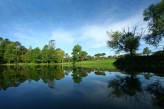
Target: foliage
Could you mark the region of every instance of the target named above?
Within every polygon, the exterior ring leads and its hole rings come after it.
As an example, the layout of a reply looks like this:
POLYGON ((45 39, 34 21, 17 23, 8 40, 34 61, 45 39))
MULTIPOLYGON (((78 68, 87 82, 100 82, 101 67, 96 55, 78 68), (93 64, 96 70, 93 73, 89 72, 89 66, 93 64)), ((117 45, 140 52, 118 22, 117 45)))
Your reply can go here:
POLYGON ((131 74, 131 76, 127 76, 123 77, 119 76, 116 76, 116 79, 109 81, 108 86, 108 87, 113 89, 110 94, 110 96, 115 97, 119 97, 117 98, 121 97, 130 96, 128 97, 136 96, 138 93, 142 92, 141 84, 138 78, 134 76, 131 74))
POLYGON ((49 41, 49 44, 44 46, 42 50, 38 47, 34 48, 33 50, 31 46, 27 49, 23 46, 22 46, 20 42, 16 41, 16 42, 11 41, 8 39, 4 39, 0 37, 0 60, 1 64, 7 63, 11 64, 9 63, 53 63, 57 62, 58 63, 63 61, 64 57, 65 54, 63 50, 59 49, 55 49, 55 44, 54 40, 49 41))
POLYGON ((65 54, 63 50, 57 49, 55 52, 55 60, 58 64, 59 63, 63 62, 64 58, 64 54, 65 54))
POLYGON ((152 56, 164 56, 164 51, 158 51, 154 53, 153 52, 152 56))
POLYGON ((73 63, 75 64, 78 60, 79 62, 80 52, 82 51, 82 47, 79 45, 75 45, 72 51, 73 59, 73 63))
POLYGON ((71 55, 70 57, 68 53, 67 52, 64 56, 64 62, 70 62, 71 60, 71 55))
POLYGON ((131 72, 135 71, 142 72, 151 72, 158 73, 164 70, 160 70, 163 69, 164 65, 164 56, 136 56, 132 57, 128 55, 123 57, 122 57, 118 59, 113 63, 116 67, 117 68, 121 70, 122 71, 131 72))
POLYGON ((101 59, 107 54, 105 53, 98 53, 94 55, 96 58, 97 59, 101 59))
POLYGON ((87 54, 89 54, 85 51, 81 51, 79 54, 79 61, 82 61, 87 59, 87 54))
POLYGON ((110 32, 107 32, 108 34, 111 38, 111 40, 108 40, 107 43, 108 46, 114 49, 117 49, 116 53, 117 51, 117 53, 121 51, 129 52, 131 55, 132 57, 135 53, 135 52, 138 48, 140 44, 140 37, 142 36, 142 32, 141 34, 136 34, 136 26, 133 31, 134 32, 129 32, 129 29, 127 33, 124 28, 123 32, 117 32, 119 31, 108 33, 110 32))
POLYGON ((150 51, 148 47, 147 47, 143 49, 143 54, 146 54, 147 56, 151 53, 151 49, 150 51))
POLYGON ((159 3, 150 5, 147 9, 145 9, 143 14, 144 16, 144 21, 148 21, 148 27, 149 33, 145 38, 146 42, 153 45, 157 46, 157 45, 162 39, 164 35, 164 0, 161 0, 159 3))

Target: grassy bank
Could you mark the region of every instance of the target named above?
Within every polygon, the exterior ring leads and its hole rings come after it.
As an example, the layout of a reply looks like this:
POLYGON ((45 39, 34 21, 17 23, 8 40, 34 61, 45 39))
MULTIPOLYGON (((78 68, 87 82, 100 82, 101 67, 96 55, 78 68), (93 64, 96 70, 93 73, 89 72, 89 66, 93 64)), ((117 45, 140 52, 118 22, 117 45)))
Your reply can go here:
MULTIPOLYGON (((77 62, 75 65, 78 67, 90 68, 101 69, 115 70, 116 69, 114 65, 113 67, 113 63, 117 60, 115 59, 106 59, 104 60, 97 60, 85 61, 77 62)), ((70 62, 65 62, 63 63, 57 63, 56 65, 71 66, 72 66, 72 63, 70 62)))
MULTIPOLYGON (((107 59, 103 60, 97 60, 85 61, 77 62, 75 65, 78 67, 92 68, 99 69, 104 69, 113 70, 117 69, 113 66, 113 62, 117 61, 115 60, 117 59, 107 59)), ((56 64, 52 63, 48 64, 46 63, 42 63, 38 64, 34 63, 28 63, 24 64, 26 63, 11 64, 10 65, 16 65, 20 66, 29 65, 29 66, 34 65, 41 65, 45 66, 52 65, 56 65, 69 66, 73 66, 72 62, 66 62, 62 63, 54 63, 56 64)), ((10 64, 2 64, 4 65, 8 65, 10 64)))

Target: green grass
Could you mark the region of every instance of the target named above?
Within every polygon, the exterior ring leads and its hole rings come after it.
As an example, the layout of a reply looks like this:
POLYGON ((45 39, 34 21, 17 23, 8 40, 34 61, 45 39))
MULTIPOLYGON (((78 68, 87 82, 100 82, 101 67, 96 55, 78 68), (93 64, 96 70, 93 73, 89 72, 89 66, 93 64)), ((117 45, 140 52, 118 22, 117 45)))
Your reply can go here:
MULTIPOLYGON (((98 60, 84 61, 78 62, 74 65, 77 67, 91 68, 96 69, 102 69, 105 70, 103 69, 112 70, 116 70, 115 66, 113 64, 114 61, 115 63, 116 59, 106 59, 104 60, 98 60)), ((63 63, 58 63, 54 65, 72 66, 73 65, 72 62, 65 62, 63 63)))
MULTIPOLYGON (((115 66, 113 64, 114 61, 115 63, 116 59, 105 59, 103 60, 98 60, 84 61, 78 62, 75 64, 77 68, 78 67, 90 68, 97 69, 101 69, 106 70, 104 69, 109 70, 116 70, 115 66)), ((41 64, 30 63, 24 64, 26 63, 19 63, 17 64, 10 64, 11 65, 20 65, 18 66, 28 65, 32 66, 33 65, 45 65, 46 67, 47 63, 39 63, 41 64)), ((52 63, 48 65, 56 65, 69 66, 73 66, 72 62, 65 62, 63 63, 57 63, 53 64, 55 63, 52 64, 52 63)), ((8 65, 8 64, 4 64, 4 65, 8 65)))
POLYGON ((107 59, 105 60, 98 60, 86 61, 78 62, 77 61, 76 66, 80 67, 91 68, 102 69, 115 70, 116 69, 114 65, 113 67, 113 62, 117 61, 115 60, 117 59, 107 59))

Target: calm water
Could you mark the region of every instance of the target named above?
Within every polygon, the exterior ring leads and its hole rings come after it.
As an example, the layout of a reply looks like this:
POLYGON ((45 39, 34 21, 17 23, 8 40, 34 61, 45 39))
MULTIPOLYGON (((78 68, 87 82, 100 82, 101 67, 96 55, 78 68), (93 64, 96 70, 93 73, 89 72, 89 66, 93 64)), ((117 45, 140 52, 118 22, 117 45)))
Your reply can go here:
POLYGON ((116 71, 110 71, 100 70, 81 68, 73 68, 51 67, 10 67, 6 68, 0 68, 0 109, 70 109, 131 109, 160 109, 164 108, 163 99, 164 101, 164 79, 163 75, 159 75, 154 73, 144 72, 139 73, 133 72, 129 73, 116 71))

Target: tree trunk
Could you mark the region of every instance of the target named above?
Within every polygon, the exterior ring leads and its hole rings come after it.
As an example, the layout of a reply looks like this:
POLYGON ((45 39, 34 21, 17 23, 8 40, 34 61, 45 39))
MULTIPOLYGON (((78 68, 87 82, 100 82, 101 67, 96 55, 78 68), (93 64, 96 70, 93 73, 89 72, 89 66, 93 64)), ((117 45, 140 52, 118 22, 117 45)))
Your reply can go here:
POLYGON ((133 52, 134 51, 130 50, 130 55, 133 56, 133 52))

